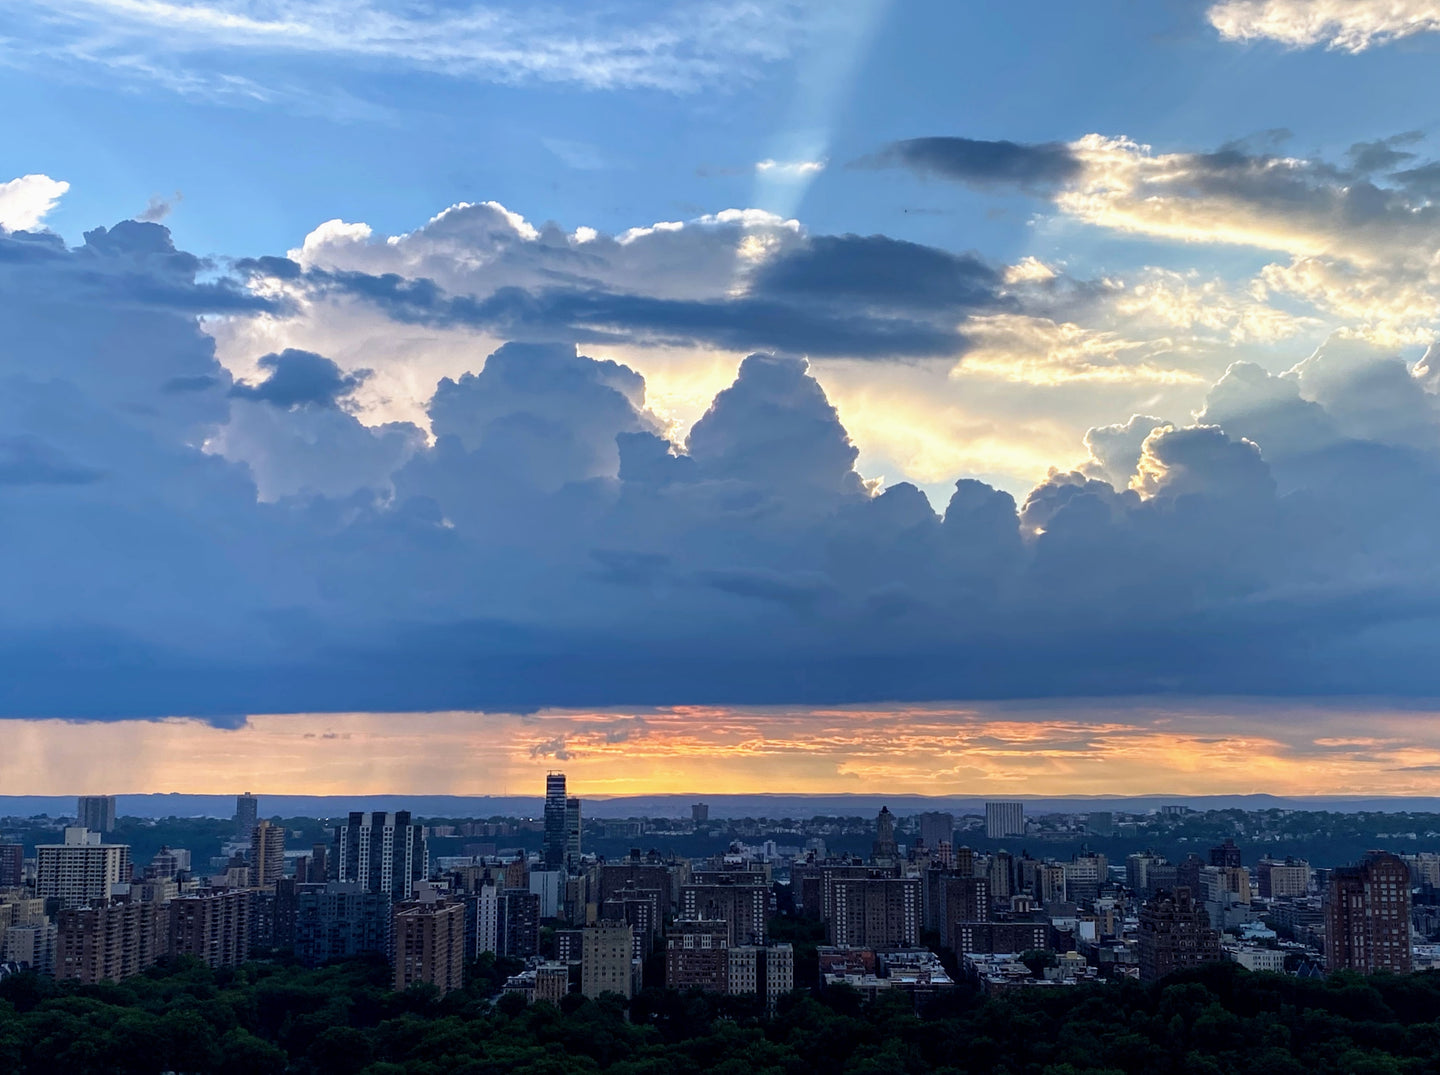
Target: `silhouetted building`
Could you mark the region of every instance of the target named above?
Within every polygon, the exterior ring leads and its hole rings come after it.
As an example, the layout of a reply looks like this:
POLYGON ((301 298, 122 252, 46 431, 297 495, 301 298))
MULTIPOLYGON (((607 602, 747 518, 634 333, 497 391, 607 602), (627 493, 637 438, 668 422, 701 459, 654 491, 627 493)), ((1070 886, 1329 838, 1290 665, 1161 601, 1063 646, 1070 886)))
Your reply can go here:
POLYGON ((936 851, 942 843, 953 846, 955 824, 953 814, 942 812, 926 812, 920 814, 918 818, 919 835, 926 847, 936 851))
POLYGON ((97 833, 110 833, 114 831, 116 820, 116 797, 112 795, 82 796, 77 799, 77 825, 97 833))
POLYGON ((426 886, 419 899, 399 904, 395 907, 393 925, 394 950, 393 963, 393 989, 402 991, 414 985, 427 984, 435 986, 442 995, 462 986, 465 955, 464 928, 464 906, 459 902, 440 898, 426 886))
POLYGON ((543 860, 547 869, 561 869, 565 867, 568 846, 567 829, 567 811, 566 778, 564 773, 552 772, 547 775, 543 817, 544 831, 543 860))
POLYGON ((672 923, 666 935, 666 986, 675 990, 698 989, 708 992, 723 993, 728 992, 729 954, 729 927, 725 921, 681 918, 672 923))
POLYGON ((877 862, 886 862, 895 860, 898 855, 898 849, 894 833, 894 818, 887 806, 882 806, 877 818, 877 835, 872 847, 872 858, 877 862))
POLYGON ((1211 927, 1210 918, 1204 906, 1195 901, 1189 888, 1180 885, 1172 892, 1161 892, 1143 905, 1139 915, 1139 966, 1141 981, 1156 981, 1177 970, 1222 960, 1218 931, 1211 927))
POLYGON ((1051 946, 1049 924, 1042 922, 1010 922, 979 921, 975 922, 956 922, 952 925, 951 946, 959 954, 1019 953, 1035 949, 1045 949, 1051 946))
POLYGON ((729 944, 765 944, 769 908, 770 886, 763 884, 733 882, 728 883, 686 884, 681 891, 681 917, 690 919, 724 920, 729 926, 729 944))
POLYGON ((23 861, 23 846, 19 844, 0 844, 0 889, 17 888, 22 884, 24 878, 23 861))
POLYGON ((369 891, 386 892, 395 903, 413 897, 415 884, 428 876, 428 849, 423 826, 412 822, 409 810, 391 813, 350 812, 347 823, 336 826, 329 863, 329 879, 342 882, 358 882, 369 891))
POLYGON ((921 880, 917 877, 868 877, 864 878, 834 878, 829 887, 829 904, 826 915, 828 940, 831 945, 879 948, 914 946, 918 943, 922 917, 921 880))
POLYGON ((498 954, 514 958, 525 959, 537 954, 539 949, 540 894, 525 890, 503 889, 498 894, 499 902, 497 950, 498 954))
POLYGON ((256 797, 247 792, 236 797, 235 826, 235 838, 240 841, 246 842, 250 840, 258 818, 258 801, 256 797))
POLYGON ((294 948, 297 959, 304 965, 313 967, 331 960, 351 957, 367 953, 384 953, 388 952, 392 917, 392 900, 387 892, 369 892, 357 883, 331 883, 297 888, 294 934, 294 948))
POLYGON ((691 808, 692 818, 692 822, 697 825, 707 823, 709 819, 709 805, 701 802, 693 804, 691 808))
POLYGON ((1326 897, 1326 970, 1351 970, 1366 974, 1384 970, 1407 974, 1412 969, 1410 872, 1407 863, 1397 855, 1379 851, 1368 853, 1360 864, 1333 869, 1326 897))
POLYGON ((566 798, 565 823, 566 834, 565 857, 565 868, 569 870, 578 869, 582 854, 582 830, 581 799, 573 797, 566 798))
POLYGON ((1242 864, 1241 851, 1231 838, 1227 838, 1222 844, 1209 848, 1209 864, 1214 867, 1229 868, 1240 868, 1242 864))

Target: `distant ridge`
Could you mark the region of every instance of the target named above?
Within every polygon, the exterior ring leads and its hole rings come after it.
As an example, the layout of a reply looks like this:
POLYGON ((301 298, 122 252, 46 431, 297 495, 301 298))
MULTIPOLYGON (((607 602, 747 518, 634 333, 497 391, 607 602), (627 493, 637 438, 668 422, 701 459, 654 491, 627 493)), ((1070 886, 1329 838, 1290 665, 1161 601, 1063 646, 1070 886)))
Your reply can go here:
MULTIPOLYGON (((986 797, 850 794, 806 795, 742 795, 708 794, 589 797, 581 786, 575 789, 585 802, 588 817, 689 817, 691 803, 706 801, 712 818, 760 817, 799 818, 821 815, 865 815, 887 806, 900 816, 938 809, 959 814, 982 814, 986 797)), ((1254 794, 1197 796, 1172 795, 1043 797, 1011 795, 989 797, 1023 801, 1031 814, 1107 811, 1144 812, 1170 803, 1198 810, 1229 809, 1259 810, 1274 809, 1357 812, 1440 812, 1440 797, 1315 796, 1293 797, 1254 794)), ((338 817, 352 810, 407 810, 424 817, 540 816, 542 796, 471 796, 390 794, 339 796, 270 795, 259 792, 261 816, 338 817)), ((234 815, 234 795, 170 794, 117 794, 117 812, 122 816, 157 818, 170 816, 228 818, 234 815)), ((0 796, 0 816, 74 816, 75 796, 0 796)))

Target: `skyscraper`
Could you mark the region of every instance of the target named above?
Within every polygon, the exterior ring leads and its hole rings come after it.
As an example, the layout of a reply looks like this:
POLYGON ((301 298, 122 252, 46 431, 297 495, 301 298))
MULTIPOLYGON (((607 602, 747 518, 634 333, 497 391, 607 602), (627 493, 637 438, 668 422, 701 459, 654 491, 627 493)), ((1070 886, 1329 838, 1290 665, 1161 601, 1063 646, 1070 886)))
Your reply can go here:
POLYGON ((894 817, 886 806, 882 806, 877 818, 877 835, 872 847, 872 856, 875 861, 894 860, 897 856, 897 846, 894 834, 894 817))
POLYGON ((933 811, 919 814, 919 835, 926 847, 933 853, 938 852, 942 843, 949 845, 953 843, 955 824, 953 814, 933 811))
POLYGON ((19 844, 0 844, 0 889, 15 888, 21 885, 23 878, 23 846, 19 844))
POLYGON ((1023 802, 986 802, 985 807, 986 837, 990 839, 1003 839, 1007 837, 1025 835, 1023 802))
POLYGON ((566 799, 565 825, 566 829, 566 839, 565 862, 567 869, 577 869, 581 858, 581 833, 582 827, 581 802, 579 798, 571 797, 566 799))
POLYGON ((1383 970, 1407 974, 1412 968, 1410 936, 1411 896, 1409 867, 1402 859, 1390 852, 1369 852, 1359 865, 1336 868, 1332 873, 1326 900, 1326 965, 1328 970, 1352 970, 1367 974, 1383 970))
POLYGON ((235 839, 248 842, 251 838, 258 817, 258 800, 248 792, 236 797, 235 828, 235 839))
POLYGON ((210 967, 235 966, 249 958, 251 947, 252 892, 241 889, 217 889, 179 897, 169 902, 169 951, 174 956, 191 956, 210 967))
POLYGON ((92 833, 82 827, 70 827, 65 830, 63 844, 36 846, 36 895, 42 898, 57 898, 62 908, 77 908, 108 901, 112 886, 131 881, 130 846, 100 843, 100 833, 92 833))
POLYGON ((80 796, 77 802, 77 825, 99 833, 109 833, 114 831, 116 819, 116 798, 112 794, 103 796, 80 796))
POLYGON ((551 772, 547 774, 544 806, 544 862, 548 869, 564 869, 567 847, 567 798, 565 773, 551 772))
POLYGON ((284 875, 284 829, 267 820, 260 820, 255 824, 251 840, 251 885, 256 888, 272 885, 284 875))
POLYGON ((366 891, 388 893, 396 903, 413 898, 415 882, 424 880, 428 874, 428 849, 423 826, 412 822, 409 810, 391 813, 350 812, 347 823, 336 826, 329 866, 331 880, 360 883, 366 891))

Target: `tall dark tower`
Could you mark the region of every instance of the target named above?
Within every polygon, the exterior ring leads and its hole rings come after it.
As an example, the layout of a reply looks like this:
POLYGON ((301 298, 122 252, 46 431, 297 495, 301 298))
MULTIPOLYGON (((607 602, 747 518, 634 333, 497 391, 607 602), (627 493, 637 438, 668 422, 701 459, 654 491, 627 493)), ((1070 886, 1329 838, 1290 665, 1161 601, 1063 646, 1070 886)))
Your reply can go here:
POLYGON ((888 860, 892 861, 898 857, 898 851, 894 835, 894 818, 887 806, 882 808, 877 818, 877 837, 872 846, 872 857, 878 862, 888 860))
POLYGON ((551 772, 547 775, 544 808, 544 863, 548 870, 564 869, 566 862, 566 855, 568 842, 566 776, 560 772, 551 772))

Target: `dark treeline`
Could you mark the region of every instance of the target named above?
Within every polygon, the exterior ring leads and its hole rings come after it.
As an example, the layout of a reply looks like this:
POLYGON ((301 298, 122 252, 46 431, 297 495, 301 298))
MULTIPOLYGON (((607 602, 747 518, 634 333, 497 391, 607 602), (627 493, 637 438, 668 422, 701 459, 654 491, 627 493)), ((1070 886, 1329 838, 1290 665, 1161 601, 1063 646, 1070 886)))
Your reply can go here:
POLYGON ((989 999, 965 987, 917 1012, 901 995, 866 1004, 849 989, 788 997, 768 1019, 750 1000, 646 990, 627 1005, 614 995, 594 1001, 571 995, 559 1008, 494 994, 510 967, 479 963, 468 986, 443 998, 432 992, 389 993, 384 963, 355 961, 314 970, 263 962, 217 972, 192 964, 163 966, 119 984, 79 987, 26 974, 0 981, 0 1070, 15 1075, 158 1075, 163 1072, 227 1075, 559 1075, 600 1071, 614 1075, 801 1075, 805 1073, 986 1073, 990 1075, 1241 1075, 1426 1075, 1440 1071, 1440 974, 1304 980, 1217 965, 1148 988, 1129 982, 1077 988, 1045 988, 989 999))

